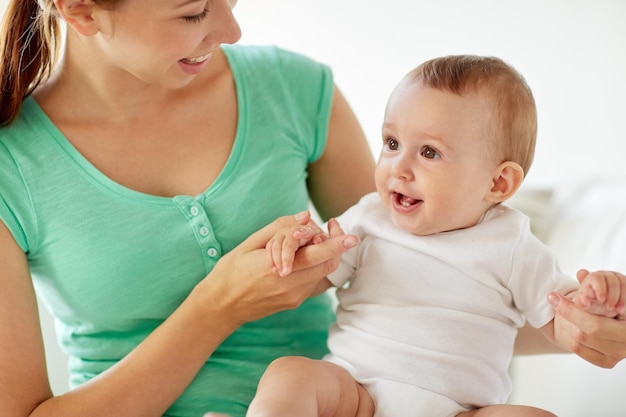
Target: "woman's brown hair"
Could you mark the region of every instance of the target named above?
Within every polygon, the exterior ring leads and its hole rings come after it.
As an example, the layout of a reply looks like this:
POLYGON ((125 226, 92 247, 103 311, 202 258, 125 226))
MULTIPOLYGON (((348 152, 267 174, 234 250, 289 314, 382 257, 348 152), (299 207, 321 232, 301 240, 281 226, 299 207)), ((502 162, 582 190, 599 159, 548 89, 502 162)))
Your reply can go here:
POLYGON ((4 126, 10 124, 16 117, 21 107, 23 99, 29 95, 37 86, 49 76, 58 54, 60 35, 59 22, 53 14, 54 7, 51 0, 41 0, 42 5, 36 0, 11 0, 5 12, 0 29, 0 125, 4 126))

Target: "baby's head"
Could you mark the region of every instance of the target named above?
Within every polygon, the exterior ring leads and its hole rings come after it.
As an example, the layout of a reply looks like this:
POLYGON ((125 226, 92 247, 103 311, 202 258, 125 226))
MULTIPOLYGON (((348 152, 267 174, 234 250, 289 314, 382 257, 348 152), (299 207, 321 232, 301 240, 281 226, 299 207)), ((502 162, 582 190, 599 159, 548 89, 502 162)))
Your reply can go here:
POLYGON ((498 58, 462 55, 437 58, 423 63, 404 77, 392 93, 387 104, 382 132, 383 144, 376 172, 376 184, 381 198, 400 226, 415 234, 424 235, 470 227, 478 223, 488 208, 509 198, 519 187, 532 162, 535 145, 537 126, 536 110, 533 96, 523 77, 511 67, 498 58))

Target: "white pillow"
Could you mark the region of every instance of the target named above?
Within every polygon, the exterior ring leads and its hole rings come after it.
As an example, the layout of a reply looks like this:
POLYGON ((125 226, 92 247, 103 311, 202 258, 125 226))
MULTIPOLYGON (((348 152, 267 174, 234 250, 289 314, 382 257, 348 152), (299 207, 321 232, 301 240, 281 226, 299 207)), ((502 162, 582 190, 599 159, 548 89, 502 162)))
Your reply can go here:
POLYGON ((555 253, 564 272, 574 274, 576 270, 583 268, 594 270, 615 270, 626 273, 626 179, 594 179, 579 183, 558 188, 552 197, 552 209, 546 220, 543 239, 555 253))

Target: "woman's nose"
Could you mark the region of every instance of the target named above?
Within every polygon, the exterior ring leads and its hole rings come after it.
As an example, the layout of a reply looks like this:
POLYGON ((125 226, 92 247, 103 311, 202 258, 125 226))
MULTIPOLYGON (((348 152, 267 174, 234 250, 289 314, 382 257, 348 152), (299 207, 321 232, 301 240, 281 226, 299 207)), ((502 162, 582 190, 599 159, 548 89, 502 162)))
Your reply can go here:
POLYGON ((214 19, 211 20, 211 26, 210 33, 207 34, 207 41, 209 37, 214 42, 230 44, 236 43, 241 37, 241 29, 233 13, 234 2, 227 0, 221 0, 213 2, 213 7, 214 19))

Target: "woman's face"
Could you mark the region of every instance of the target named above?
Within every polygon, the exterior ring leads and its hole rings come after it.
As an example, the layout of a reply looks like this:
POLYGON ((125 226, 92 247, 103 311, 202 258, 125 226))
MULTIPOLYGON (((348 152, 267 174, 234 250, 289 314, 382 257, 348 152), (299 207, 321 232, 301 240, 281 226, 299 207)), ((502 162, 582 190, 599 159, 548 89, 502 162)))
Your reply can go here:
POLYGON ((240 39, 241 32, 232 12, 237 0, 127 0, 119 2, 111 11, 105 8, 96 9, 93 16, 98 25, 98 32, 93 36, 86 38, 90 47, 98 49, 103 60, 93 64, 107 66, 116 71, 130 74, 143 81, 175 88, 187 85, 209 62, 212 54, 221 43, 234 43, 240 39))

